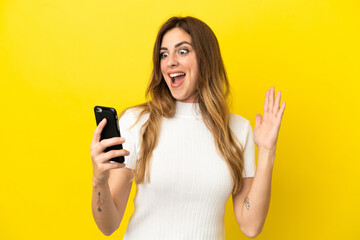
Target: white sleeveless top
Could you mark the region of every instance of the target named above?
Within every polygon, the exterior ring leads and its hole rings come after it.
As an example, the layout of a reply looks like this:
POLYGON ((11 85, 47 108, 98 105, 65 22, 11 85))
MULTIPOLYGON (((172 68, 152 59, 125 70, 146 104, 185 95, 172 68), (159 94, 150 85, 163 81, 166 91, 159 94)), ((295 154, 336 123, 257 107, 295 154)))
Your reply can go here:
MULTIPOLYGON (((176 102, 176 113, 174 117, 169 119, 163 117, 157 145, 152 154, 150 166, 150 183, 138 184, 134 201, 135 209, 128 225, 124 238, 126 240, 179 240, 199 239, 210 240, 217 240, 224 239, 224 213, 226 203, 232 192, 233 186, 233 181, 227 165, 223 159, 217 152, 212 134, 202 120, 198 104, 190 103, 176 102)), ((126 111, 119 121, 121 135, 127 140, 122 146, 130 152, 130 156, 125 157, 126 168, 134 169, 141 145, 141 127, 149 117, 145 114, 136 125, 132 127, 140 113, 140 109, 131 109, 126 111)), ((237 139, 244 148, 244 167, 243 177, 253 177, 255 173, 255 161, 253 135, 249 121, 239 115, 231 114, 230 126, 237 139)))

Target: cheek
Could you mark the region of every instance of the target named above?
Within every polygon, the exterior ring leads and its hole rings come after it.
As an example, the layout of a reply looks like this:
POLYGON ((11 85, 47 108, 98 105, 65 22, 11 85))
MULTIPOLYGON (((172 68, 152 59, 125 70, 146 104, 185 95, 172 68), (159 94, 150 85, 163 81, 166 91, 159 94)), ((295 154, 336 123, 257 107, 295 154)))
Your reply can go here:
POLYGON ((160 72, 161 70, 161 75, 165 81, 167 84, 169 79, 165 76, 167 76, 166 71, 166 70, 161 67, 160 72))
POLYGON ((196 61, 195 60, 192 66, 192 77, 194 80, 194 85, 196 81, 197 82, 199 76, 199 72, 198 65, 196 61))
POLYGON ((166 67, 166 63, 163 61, 161 61, 160 64, 160 69, 163 76, 165 79, 166 67))

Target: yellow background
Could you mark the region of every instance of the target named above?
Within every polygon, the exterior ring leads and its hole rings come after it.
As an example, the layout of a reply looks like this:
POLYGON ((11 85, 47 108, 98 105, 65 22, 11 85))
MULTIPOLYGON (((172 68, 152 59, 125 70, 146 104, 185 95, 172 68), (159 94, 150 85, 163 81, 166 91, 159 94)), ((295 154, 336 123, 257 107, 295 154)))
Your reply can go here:
MULTIPOLYGON (((233 99, 232 111, 249 119, 253 127, 256 113, 261 113, 266 90, 272 86, 281 91, 287 104, 280 133, 273 176, 271 205, 263 231, 257 239, 360 239, 360 207, 359 118, 359 81, 360 1, 310 0, 283 0, 263 1, 257 0, 223 1, 118 1, 30 0, 16 1, 6 0, 0 2, 0 77, 1 81, 0 166, 0 239, 122 239, 129 218, 133 210, 132 198, 135 192, 133 187, 128 207, 121 228, 110 237, 103 236, 94 223, 91 212, 92 170, 89 148, 93 132, 96 126, 93 111, 95 105, 113 106, 120 112, 124 108, 144 101, 144 93, 151 69, 151 54, 157 30, 166 19, 174 15, 199 17, 213 29, 218 38, 226 68, 231 82, 233 99)), ((237 225, 233 214, 231 198, 226 207, 225 227, 226 239, 246 239, 237 225)))

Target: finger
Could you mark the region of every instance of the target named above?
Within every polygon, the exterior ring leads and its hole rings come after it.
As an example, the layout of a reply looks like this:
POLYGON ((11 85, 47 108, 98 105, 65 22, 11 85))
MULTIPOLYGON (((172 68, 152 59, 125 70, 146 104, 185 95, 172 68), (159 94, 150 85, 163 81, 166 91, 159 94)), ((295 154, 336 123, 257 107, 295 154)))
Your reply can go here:
POLYGON ((131 153, 130 152, 124 149, 120 149, 122 150, 113 150, 103 153, 99 154, 98 158, 95 160, 99 163, 104 163, 109 162, 110 159, 117 157, 123 156, 127 156, 131 153))
POLYGON ((276 95, 275 105, 273 111, 275 114, 276 117, 279 110, 279 108, 281 97, 281 91, 278 91, 276 95))
POLYGON ((270 113, 274 112, 273 111, 273 109, 274 105, 273 107, 274 101, 274 87, 272 87, 270 88, 269 99, 269 106, 268 108, 270 113))
POLYGON ((122 150, 112 150, 105 153, 103 157, 103 162, 108 161, 113 158, 119 157, 122 156, 127 156, 131 153, 130 152, 124 149, 120 149, 122 150))
POLYGON ((95 150, 97 152, 103 152, 106 148, 117 145, 123 144, 125 142, 125 138, 121 137, 112 137, 114 138, 104 139, 102 140, 96 145, 95 150))
POLYGON ((95 157, 95 161, 98 163, 105 163, 110 161, 108 160, 118 157, 125 156, 129 156, 130 152, 125 149, 120 149, 122 150, 112 150, 107 152, 103 152, 99 154, 95 157))
POLYGON ((102 169, 103 171, 107 171, 113 169, 122 168, 126 166, 124 163, 112 162, 107 162, 109 163, 105 163, 102 169))
POLYGON ((101 134, 107 122, 107 120, 105 117, 98 125, 94 132, 94 133, 91 145, 94 145, 99 142, 101 138, 101 134))
POLYGON ((281 122, 283 115, 285 109, 286 103, 287 102, 283 101, 280 108, 279 112, 278 113, 280 123, 281 122))
POLYGON ((264 104, 264 110, 263 108, 264 114, 265 116, 265 114, 268 110, 268 100, 269 90, 266 91, 266 92, 264 104))

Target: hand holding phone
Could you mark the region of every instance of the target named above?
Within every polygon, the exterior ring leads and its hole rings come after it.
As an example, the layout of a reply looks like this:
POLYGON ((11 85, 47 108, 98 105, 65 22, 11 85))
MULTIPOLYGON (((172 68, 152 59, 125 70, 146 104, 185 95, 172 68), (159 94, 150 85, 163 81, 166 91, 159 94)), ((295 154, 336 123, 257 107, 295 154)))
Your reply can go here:
POLYGON ((109 169, 121 168, 125 166, 124 161, 124 156, 130 155, 128 151, 122 148, 122 143, 124 143, 126 139, 121 138, 115 109, 111 110, 111 108, 100 107, 96 106, 94 109, 95 111, 96 121, 98 125, 95 130, 91 145, 90 146, 91 152, 91 156, 93 163, 93 183, 99 184, 103 184, 108 181, 109 175, 109 169))
MULTIPOLYGON (((120 132, 116 110, 113 108, 97 106, 96 105, 94 109, 97 125, 105 118, 107 119, 107 122, 101 133, 101 137, 100 140, 113 138, 114 137, 120 137, 120 132)), ((123 145, 119 144, 109 147, 108 147, 103 151, 106 152, 113 150, 121 150, 123 145)), ((109 160, 114 162, 123 163, 124 161, 124 156, 118 156, 120 157, 115 157, 109 160)))

